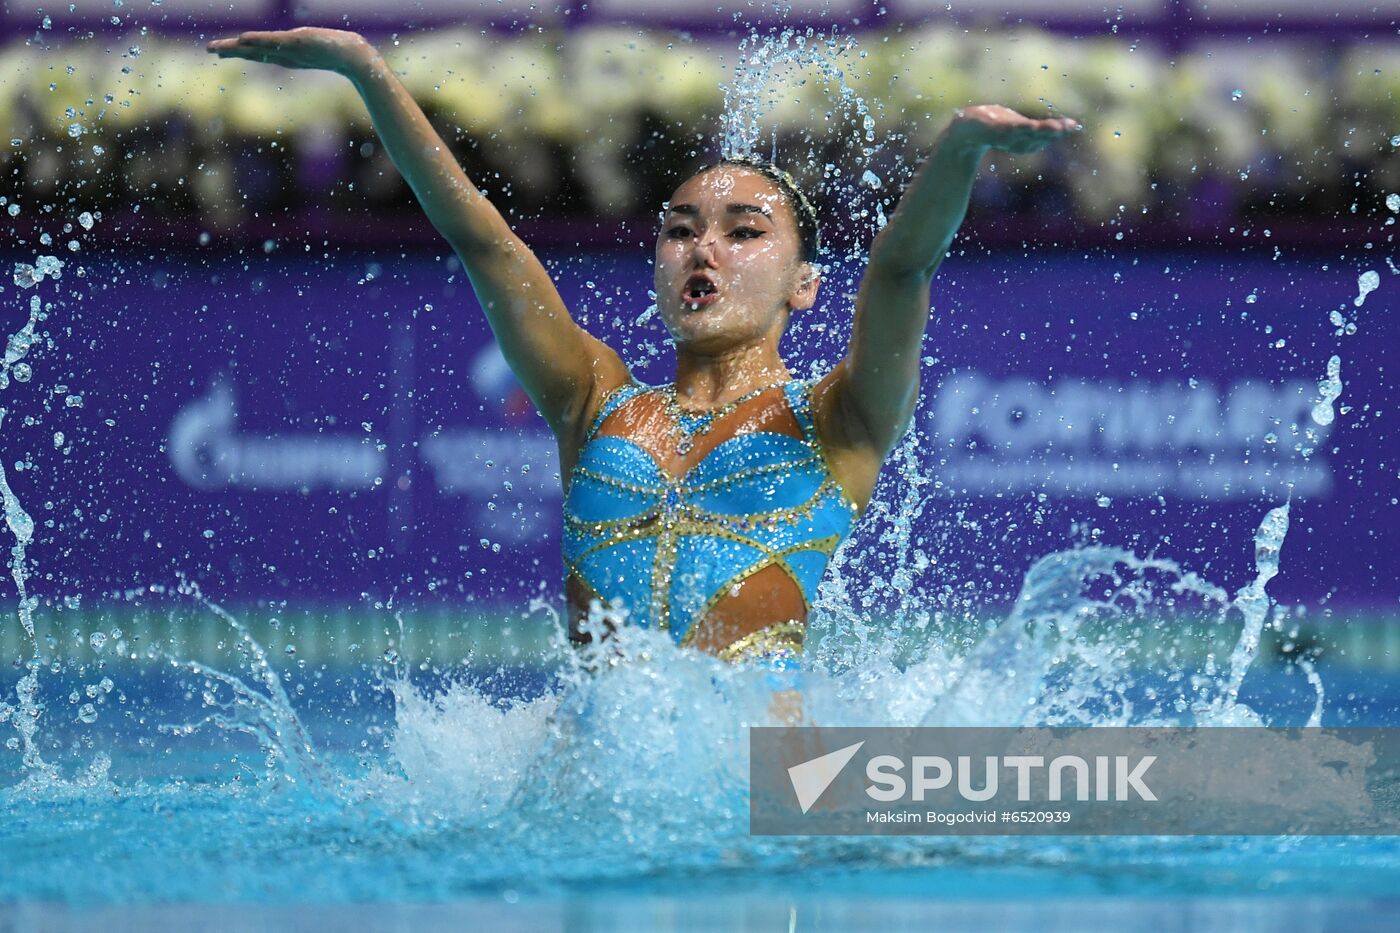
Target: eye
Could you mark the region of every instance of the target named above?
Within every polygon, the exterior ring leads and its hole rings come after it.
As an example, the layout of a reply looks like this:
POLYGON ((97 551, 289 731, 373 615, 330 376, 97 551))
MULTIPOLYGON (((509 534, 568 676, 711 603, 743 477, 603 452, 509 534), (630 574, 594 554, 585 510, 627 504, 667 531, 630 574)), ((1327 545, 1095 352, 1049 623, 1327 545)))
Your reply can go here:
POLYGON ((665 236, 669 239, 681 239, 689 236, 692 232, 689 227, 682 225, 676 225, 669 228, 665 231, 665 236))
POLYGON ((755 239, 764 236, 765 232, 756 228, 744 226, 746 227, 737 227, 731 231, 731 236, 742 239, 755 239))

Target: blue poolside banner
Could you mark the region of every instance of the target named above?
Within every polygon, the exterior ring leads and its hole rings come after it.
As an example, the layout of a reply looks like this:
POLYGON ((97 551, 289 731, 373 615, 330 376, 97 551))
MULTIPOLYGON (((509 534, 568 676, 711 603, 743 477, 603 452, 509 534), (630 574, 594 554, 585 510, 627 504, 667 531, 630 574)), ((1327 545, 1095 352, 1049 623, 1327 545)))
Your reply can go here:
POLYGON ((1400 764, 1400 729, 1145 728, 796 728, 753 728, 750 733, 750 826, 758 835, 1400 835, 1400 811, 1394 794, 1396 766, 1400 764))
MULTIPOLYGON (((6 464, 13 489, 39 525, 32 557, 56 578, 44 598, 91 598, 189 575, 223 600, 311 600, 343 604, 477 601, 518 606, 560 592, 558 450, 492 341, 464 274, 451 257, 381 255, 289 260, 274 248, 253 258, 192 254, 66 260, 62 279, 0 289, 12 333, 34 294, 46 301, 52 349, 33 352, 34 378, 6 390, 6 464)), ((1399 345, 1390 272, 1360 308, 1354 304, 1361 263, 1147 254, 1123 259, 1050 255, 946 263, 933 288, 917 439, 885 472, 879 498, 912 520, 910 559, 928 592, 971 586, 987 604, 1014 597, 1025 570, 1038 556, 1078 544, 1105 543, 1172 558, 1231 590, 1253 578, 1253 531, 1266 510, 1292 497, 1292 528, 1272 593, 1288 601, 1393 609, 1400 568, 1400 524, 1394 521, 1400 448, 1394 429, 1395 389, 1385 378, 1387 349, 1399 345), (1315 418, 1333 356, 1341 395, 1315 418)), ((642 380, 667 381, 673 357, 646 297, 652 269, 640 254, 549 258, 568 304, 589 329, 619 348, 642 380)), ((849 329, 852 275, 830 270, 823 305, 795 319, 786 347, 798 376, 820 374, 839 358, 849 329)), ((876 508, 850 545, 853 554, 880 552, 891 515, 876 508)), ((887 574, 875 561, 851 561, 845 573, 887 574)))

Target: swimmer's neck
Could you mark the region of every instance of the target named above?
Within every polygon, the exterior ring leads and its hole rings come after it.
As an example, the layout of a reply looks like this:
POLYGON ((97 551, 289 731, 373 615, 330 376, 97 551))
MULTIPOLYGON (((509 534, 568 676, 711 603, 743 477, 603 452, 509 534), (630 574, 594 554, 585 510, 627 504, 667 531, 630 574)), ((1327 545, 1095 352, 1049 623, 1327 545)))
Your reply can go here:
POLYGON ((677 398, 684 407, 695 409, 706 409, 724 405, 760 387, 782 382, 791 378, 791 374, 778 354, 775 341, 761 340, 751 344, 728 348, 713 354, 682 348, 678 349, 675 384, 677 398))

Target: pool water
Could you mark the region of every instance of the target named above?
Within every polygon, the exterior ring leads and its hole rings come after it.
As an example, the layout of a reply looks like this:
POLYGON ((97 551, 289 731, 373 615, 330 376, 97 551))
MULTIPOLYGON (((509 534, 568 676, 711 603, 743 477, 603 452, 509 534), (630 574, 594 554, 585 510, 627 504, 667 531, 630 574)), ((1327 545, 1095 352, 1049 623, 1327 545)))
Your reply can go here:
MULTIPOLYGON (((125 669, 106 707, 100 742, 78 724, 50 733, 44 754, 72 764, 61 779, 0 773, 5 820, 0 830, 0 899, 9 928, 48 929, 138 919, 143 928, 209 923, 236 929, 261 923, 312 928, 342 924, 450 926, 468 922, 496 929, 726 928, 731 929, 925 929, 927 923, 1075 929, 1122 919, 1278 929, 1321 929, 1339 922, 1379 925, 1387 915, 1381 902, 1400 889, 1400 838, 765 838, 748 836, 743 727, 763 717, 743 677, 699 687, 707 664, 669 661, 673 690, 644 665, 598 678, 589 718, 566 715, 566 708, 588 690, 537 667, 406 674, 350 668, 325 670, 320 692, 292 702, 294 724, 280 711, 249 712, 251 695, 269 693, 254 672, 225 707, 205 702, 209 680, 177 664, 125 669), (220 708, 225 728, 181 729, 220 708)), ((1339 668, 1321 672, 1331 691, 1371 701, 1327 713, 1326 724, 1392 725, 1400 708, 1400 675, 1339 668)), ((1239 702, 1280 723, 1311 706, 1312 687, 1295 670, 1269 667, 1250 674, 1239 702)), ((70 685, 55 677, 46 688, 60 694, 70 685)))
MULTIPOLYGON (((1040 912, 1015 913, 1024 902, 1061 904, 1063 925, 1149 897, 1163 918, 1196 911, 1228 926, 1236 898, 1270 897, 1265 917, 1304 929, 1314 916, 1367 924, 1384 913, 1373 902, 1400 890, 1400 838, 1070 837, 762 837, 748 832, 748 728, 776 723, 771 675, 675 647, 668 633, 626 627, 578 652, 566 648, 556 624, 553 653, 522 663, 436 665, 390 650, 374 665, 315 663, 263 647, 246 621, 186 587, 159 593, 178 631, 220 625, 229 649, 216 665, 156 644, 133 651, 134 631, 97 662, 29 664, 40 687, 35 702, 5 710, 40 726, 12 737, 0 786, 7 819, 0 831, 0 903, 15 904, 11 920, 39 927, 96 922, 90 911, 130 904, 145 926, 184 922, 156 904, 259 905, 292 925, 325 926, 321 905, 382 905, 376 923, 401 922, 410 905, 450 905, 437 920, 587 929, 637 922, 650 927, 921 928, 933 917, 1044 925, 1040 912), (1277 898, 1306 898, 1312 912, 1277 913, 1277 898)), ((1168 560, 1095 545, 1049 555, 1032 567, 1009 614, 977 635, 827 612, 813 628, 798 685, 805 722, 826 725, 1019 725, 1374 726, 1400 723, 1400 677, 1385 664, 1340 652, 1334 665, 1297 653, 1294 633, 1271 621, 1263 587, 1275 575, 1290 516, 1287 505, 1268 510, 1255 533, 1255 579, 1233 596, 1168 560)))

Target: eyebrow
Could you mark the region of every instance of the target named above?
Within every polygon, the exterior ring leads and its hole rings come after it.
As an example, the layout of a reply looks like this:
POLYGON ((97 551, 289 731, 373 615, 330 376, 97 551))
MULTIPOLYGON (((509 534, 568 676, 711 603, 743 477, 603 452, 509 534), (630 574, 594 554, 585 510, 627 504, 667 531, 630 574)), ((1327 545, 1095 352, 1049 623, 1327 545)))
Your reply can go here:
MULTIPOLYGON (((759 214, 771 220, 773 216, 771 209, 760 205, 738 202, 727 204, 726 209, 726 214, 759 214)), ((698 206, 691 204, 677 204, 669 207, 667 212, 697 217, 700 212, 698 206)))

